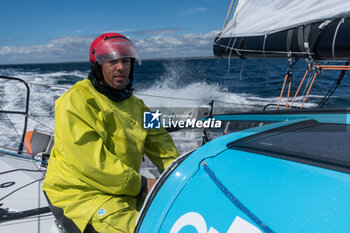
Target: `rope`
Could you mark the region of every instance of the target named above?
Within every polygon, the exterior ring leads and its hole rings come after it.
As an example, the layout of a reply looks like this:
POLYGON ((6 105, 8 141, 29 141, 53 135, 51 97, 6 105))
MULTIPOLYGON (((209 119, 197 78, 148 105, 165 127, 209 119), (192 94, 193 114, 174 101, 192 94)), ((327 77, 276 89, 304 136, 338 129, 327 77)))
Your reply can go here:
POLYGON ((286 105, 286 109, 288 109, 289 99, 291 87, 291 81, 292 81, 289 77, 289 85, 287 94, 286 105))
MULTIPOLYGON (((232 37, 231 37, 228 43, 228 45, 231 43, 232 39, 232 37)), ((226 51, 230 48, 232 51, 231 47, 228 47, 224 50, 226 51)), ((235 39, 233 43, 234 46, 236 39, 236 38, 235 39)), ((233 46, 232 45, 232 47, 233 47, 233 46)))
POLYGON ((264 58, 266 58, 265 51, 266 40, 268 35, 266 35, 264 36, 263 49, 263 54, 264 58))
MULTIPOLYGON (((327 93, 323 98, 317 107, 322 108, 333 94, 337 88, 338 88, 344 77, 346 72, 346 70, 341 70, 341 71, 338 77, 334 82, 330 88, 327 93)), ((345 66, 348 66, 350 62, 348 60, 345 64, 345 66)))
POLYGON ((284 92, 285 85, 288 79, 289 82, 289 85, 287 93, 286 105, 285 105, 287 110, 288 108, 289 99, 291 87, 292 75, 292 69, 296 63, 297 63, 299 59, 295 59, 293 63, 293 61, 291 57, 290 51, 288 54, 289 58, 288 60, 289 62, 289 68, 287 69, 287 73, 285 77, 283 85, 281 91, 277 106, 277 110, 279 110, 280 103, 284 92))
MULTIPOLYGON (((291 54, 304 55, 308 55, 308 53, 306 52, 292 52, 292 54, 289 50, 288 52, 282 51, 265 51, 265 52, 277 54, 281 54, 286 55, 291 54)), ((262 53, 264 51, 260 50, 246 49, 244 49, 235 48, 233 49, 237 51, 235 52, 258 52, 262 53)), ((225 48, 230 48, 229 46, 220 44, 216 44, 219 46, 225 48)), ((312 55, 315 53, 309 53, 312 55)))
MULTIPOLYGON (((152 95, 146 94, 135 93, 136 95, 152 97, 157 98, 171 99, 184 100, 198 101, 201 102, 211 101, 213 100, 203 99, 197 99, 183 98, 163 96, 152 95)), ((235 103, 221 101, 215 100, 214 100, 215 102, 220 103, 230 104, 234 104, 235 103)))
POLYGON ((206 100, 202 99, 203 100, 197 99, 192 99, 182 98, 174 97, 160 96, 154 95, 144 94, 134 93, 141 96, 144 96, 152 97, 161 98, 170 99, 185 100, 200 101, 208 101, 210 100, 206 100))
MULTIPOLYGON (((47 128, 53 131, 54 131, 54 129, 43 123, 30 116, 28 116, 28 118, 34 121, 47 128)), ((49 116, 40 116, 43 117, 51 117, 49 116)))
MULTIPOLYGON (((37 221, 38 216, 34 216, 30 217, 25 217, 18 219, 14 222, 8 223, 10 221, 0 221, 0 226, 8 226, 15 225, 37 221)), ((52 213, 47 213, 49 214, 40 214, 40 218, 42 221, 47 220, 55 219, 52 213)))
POLYGON ((235 0, 235 4, 232 11, 230 19, 230 21, 233 17, 234 13, 236 10, 238 3, 239 0, 235 0))
POLYGON ((302 109, 305 102, 312 87, 316 77, 318 75, 319 71, 320 70, 316 70, 316 71, 313 78, 311 83, 309 87, 305 97, 304 96, 304 100, 300 108, 302 109))
POLYGON ((310 85, 312 78, 313 77, 311 73, 309 73, 309 77, 308 78, 307 83, 304 88, 303 92, 301 96, 302 97, 299 101, 299 105, 301 105, 303 97, 305 96, 307 90, 309 85, 310 85))
MULTIPOLYGON (((314 65, 314 66, 316 69, 315 73, 310 84, 310 86, 309 83, 310 79, 309 79, 308 83, 305 88, 304 92, 302 96, 303 96, 308 85, 309 87, 307 92, 302 103, 300 108, 303 108, 303 106, 307 98, 312 87, 316 77, 320 72, 322 70, 341 70, 345 72, 346 70, 350 70, 350 66, 346 65, 314 65)), ((309 68, 305 74, 300 85, 296 94, 291 104, 292 105, 297 94, 310 68, 309 68)))
POLYGON ((242 79, 244 66, 245 64, 245 60, 243 60, 242 64, 241 62, 240 76, 239 80, 241 81, 242 79))
MULTIPOLYGON (((233 49, 229 49, 231 50, 230 51, 228 59, 228 75, 230 75, 231 66, 231 62, 229 61, 231 61, 231 57, 233 49)), ((233 43, 232 48, 233 48, 234 45, 236 41, 236 38, 233 43)), ((231 38, 230 39, 231 41, 231 38)))
MULTIPOLYGON (((21 139, 21 138, 18 132, 13 124, 6 113, 4 113, 4 114, 6 118, 10 124, 11 126, 14 130, 19 140, 21 139)), ((1 106, 0 105, 0 110, 3 110, 1 106)))
MULTIPOLYGON (((8 150, 16 152, 18 151, 18 149, 10 148, 4 146, 0 146, 0 148, 7 150, 8 150)), ((30 156, 30 154, 24 151, 22 151, 22 154, 26 154, 26 155, 30 156)))
POLYGON ((344 23, 344 18, 342 18, 339 22, 337 26, 336 30, 334 34, 332 45, 332 54, 334 59, 336 59, 335 54, 335 43, 338 31, 341 24, 344 23))
POLYGON ((19 171, 35 172, 42 172, 40 170, 26 169, 12 169, 14 170, 9 170, 4 172, 0 172, 0 175, 6 174, 19 171))
MULTIPOLYGON (((223 31, 226 25, 229 15, 231 11, 231 10, 234 0, 231 0, 229 8, 226 16, 224 24, 221 31, 223 31)), ((232 18, 233 15, 230 17, 232 18)), ((233 14, 233 12, 231 13, 233 14)))
POLYGON ((231 201, 238 208, 243 212, 262 229, 266 232, 269 233, 273 233, 273 231, 261 220, 256 216, 242 203, 226 188, 224 184, 223 185, 219 179, 218 179, 214 173, 209 167, 206 162, 202 161, 202 165, 205 171, 214 182, 217 186, 231 201))
POLYGON ((277 110, 279 110, 280 103, 281 101, 285 86, 286 82, 288 78, 288 74, 286 74, 283 85, 281 91, 277 106, 277 110))
POLYGON ((29 84, 35 86, 51 87, 52 87, 60 89, 68 90, 70 87, 67 87, 55 85, 42 84, 36 83, 26 82, 29 84))
POLYGON ((289 107, 290 110, 295 100, 302 85, 304 81, 306 76, 308 73, 310 69, 308 68, 304 75, 300 84, 297 90, 291 103, 289 107))
POLYGON ((313 67, 319 68, 325 70, 350 70, 350 66, 344 65, 316 65, 313 67))
POLYGON ((23 156, 18 154, 13 153, 1 150, 0 149, 0 153, 12 156, 19 158, 21 158, 34 161, 37 162, 43 163, 43 164, 47 165, 48 163, 44 161, 28 157, 23 156))
POLYGON ((37 180, 35 180, 20 187, 14 190, 1 198, 0 197, 0 201, 4 200, 6 198, 16 192, 32 184, 40 181, 44 179, 45 178, 41 178, 37 180))

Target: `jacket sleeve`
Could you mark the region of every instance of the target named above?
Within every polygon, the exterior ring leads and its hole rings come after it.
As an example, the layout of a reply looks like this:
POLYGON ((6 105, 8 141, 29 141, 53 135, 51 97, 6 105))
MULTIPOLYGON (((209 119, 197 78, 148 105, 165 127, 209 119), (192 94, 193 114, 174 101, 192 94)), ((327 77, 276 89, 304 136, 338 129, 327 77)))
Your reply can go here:
POLYGON ((149 129, 145 144, 145 153, 148 157, 156 166, 161 174, 171 163, 171 162, 179 156, 179 154, 169 133, 163 128, 159 129, 149 129))
POLYGON ((57 147, 65 157, 65 161, 74 174, 83 182, 104 193, 109 193, 115 195, 122 195, 137 196, 141 189, 141 176, 133 169, 125 164, 114 154, 109 151, 106 142, 106 132, 105 127, 108 127, 103 120, 103 115, 93 98, 87 99, 78 89, 58 104, 55 111, 55 143, 57 147))

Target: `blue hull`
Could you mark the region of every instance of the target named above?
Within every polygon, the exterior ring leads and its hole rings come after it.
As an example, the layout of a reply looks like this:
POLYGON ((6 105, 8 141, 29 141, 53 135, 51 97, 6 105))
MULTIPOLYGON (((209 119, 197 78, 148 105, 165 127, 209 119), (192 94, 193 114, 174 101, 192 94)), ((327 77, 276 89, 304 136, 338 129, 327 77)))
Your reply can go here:
MULTIPOLYGON (((349 112, 341 113, 303 114, 225 115, 214 117, 223 120, 271 120, 273 123, 220 137, 204 145, 189 155, 179 159, 163 176, 141 212, 137 226, 136 232, 154 232, 209 233, 258 232, 350 232, 350 226, 348 222, 350 210, 350 175, 346 164, 350 157, 350 151, 343 152, 344 164, 331 163, 328 167, 329 160, 312 156, 300 158, 299 153, 303 155, 304 151, 296 152, 296 156, 292 155, 287 151, 272 153, 264 140, 269 140, 274 137, 303 129, 311 128, 308 124, 318 127, 328 124, 339 126, 335 132, 316 132, 310 135, 321 135, 325 133, 331 137, 335 135, 348 135, 349 123, 349 112), (255 146, 260 144, 263 149, 259 151, 255 146), (249 149, 249 144, 253 144, 253 149, 249 149), (338 128, 341 124, 345 128, 338 128)), ((306 149, 305 155, 310 156, 306 149)))

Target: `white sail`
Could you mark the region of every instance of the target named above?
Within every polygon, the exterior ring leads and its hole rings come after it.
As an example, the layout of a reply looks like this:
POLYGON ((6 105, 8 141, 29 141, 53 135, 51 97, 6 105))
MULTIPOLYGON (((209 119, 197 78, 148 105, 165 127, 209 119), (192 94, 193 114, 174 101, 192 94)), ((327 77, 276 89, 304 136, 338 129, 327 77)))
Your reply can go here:
POLYGON ((239 0, 233 17, 224 29, 220 37, 237 37, 258 36, 265 35, 297 26, 328 19, 350 15, 350 0, 239 0))

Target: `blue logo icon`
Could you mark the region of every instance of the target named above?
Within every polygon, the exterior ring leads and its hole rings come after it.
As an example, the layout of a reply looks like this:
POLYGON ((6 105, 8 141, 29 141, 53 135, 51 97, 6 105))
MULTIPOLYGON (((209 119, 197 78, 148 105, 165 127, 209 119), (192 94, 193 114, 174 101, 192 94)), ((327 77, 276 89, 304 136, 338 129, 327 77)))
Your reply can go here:
POLYGON ((100 216, 103 216, 105 213, 105 209, 100 209, 98 212, 99 217, 100 216))
POLYGON ((144 123, 143 125, 144 129, 159 129, 161 126, 161 114, 158 109, 156 112, 144 112, 144 116, 143 117, 144 123))

